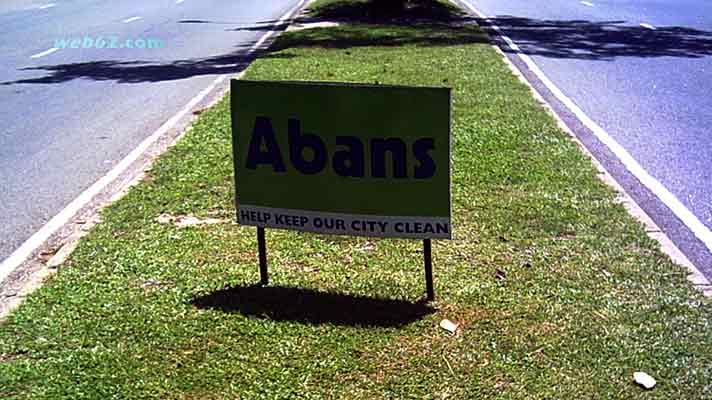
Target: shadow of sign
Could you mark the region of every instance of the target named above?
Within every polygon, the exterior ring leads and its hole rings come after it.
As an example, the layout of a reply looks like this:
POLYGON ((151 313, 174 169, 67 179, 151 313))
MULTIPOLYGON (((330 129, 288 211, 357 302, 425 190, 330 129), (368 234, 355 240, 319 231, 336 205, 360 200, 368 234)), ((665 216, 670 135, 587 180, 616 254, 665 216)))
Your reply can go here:
POLYGON ((435 309, 422 302, 409 302, 401 300, 383 299, 323 292, 292 287, 270 286, 248 286, 227 288, 193 299, 192 304, 200 309, 209 309, 232 313, 238 313, 246 316, 277 321, 289 321, 312 325, 327 324, 362 327, 401 327, 433 313, 435 309))

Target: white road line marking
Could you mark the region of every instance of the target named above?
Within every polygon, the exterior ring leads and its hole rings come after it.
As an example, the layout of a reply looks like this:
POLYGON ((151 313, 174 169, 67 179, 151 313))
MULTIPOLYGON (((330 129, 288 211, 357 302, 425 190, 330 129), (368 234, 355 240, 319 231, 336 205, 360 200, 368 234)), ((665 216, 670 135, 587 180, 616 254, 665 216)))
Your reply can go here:
POLYGON ((176 2, 176 4, 180 4, 184 2, 186 0, 176 0, 175 4, 176 2))
POLYGON ((590 7, 594 7, 594 4, 590 2, 586 1, 581 1, 580 3, 583 5, 590 7))
MULTIPOLYGON (((603 143, 616 155, 630 173, 634 176, 672 211, 694 234, 708 249, 712 252, 712 231, 703 224, 699 219, 666 188, 656 179, 649 174, 632 156, 601 127, 597 124, 550 80, 528 55, 522 53, 519 47, 496 25, 490 25, 517 55, 557 99, 563 104, 603 143)), ((470 3, 464 0, 464 4, 479 17, 486 20, 490 20, 470 3)))
POLYGON ((143 19, 141 18, 143 17, 136 16, 125 19, 125 20, 121 21, 124 23, 129 23, 143 19))
POLYGON ((654 30, 656 29, 653 25, 645 23, 640 23, 640 26, 647 29, 654 30))
POLYGON ((54 48, 54 47, 47 50, 37 54, 30 56, 31 59, 35 59, 40 58, 53 53, 59 50, 58 48, 54 48))
POLYGON ((48 9, 56 6, 56 3, 50 3, 48 4, 42 5, 37 8, 43 10, 45 9, 48 9))
MULTIPOLYGON (((230 75, 222 75, 215 79, 211 84, 192 99, 176 114, 168 120, 156 131, 142 142, 105 175, 83 192, 29 238, 7 258, 0 263, 0 283, 17 268, 36 250, 59 229, 71 220, 71 218, 117 178, 153 144, 211 92, 230 75)), ((296 6, 284 14, 273 26, 280 26, 296 12, 300 9, 306 0, 300 0, 296 6)), ((270 30, 263 35, 259 41, 248 50, 247 55, 254 53, 277 30, 270 30)))

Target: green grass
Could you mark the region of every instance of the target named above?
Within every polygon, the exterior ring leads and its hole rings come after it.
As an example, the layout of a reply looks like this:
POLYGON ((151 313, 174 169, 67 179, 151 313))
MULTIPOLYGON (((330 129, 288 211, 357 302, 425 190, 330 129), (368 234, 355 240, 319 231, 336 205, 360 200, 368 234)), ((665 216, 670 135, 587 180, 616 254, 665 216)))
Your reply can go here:
MULTIPOLYGON (((453 193, 455 240, 434 242, 437 302, 423 305, 422 255, 418 241, 334 237, 267 230, 272 286, 265 288, 252 287, 258 280, 255 229, 229 223, 181 229, 155 222, 160 213, 189 214, 229 219, 234 218, 229 105, 227 99, 202 114, 188 135, 156 163, 147 180, 105 211, 104 220, 82 243, 60 271, 0 325, 0 398, 97 399, 122 398, 190 399, 375 398, 501 398, 505 399, 560 398, 706 398, 712 396, 712 336, 710 303, 688 286, 683 269, 671 263, 615 199, 615 194, 598 180, 595 169, 511 72, 476 27, 451 27, 436 21, 414 26, 392 21, 392 25, 353 24, 284 34, 274 46, 276 53, 251 65, 246 79, 301 79, 453 87, 453 193), (633 371, 648 371, 660 384, 647 393, 632 383, 633 371), (437 327, 443 317, 462 323, 461 332, 453 337, 437 327)), ((338 10, 333 1, 320 1, 317 10, 338 10)))

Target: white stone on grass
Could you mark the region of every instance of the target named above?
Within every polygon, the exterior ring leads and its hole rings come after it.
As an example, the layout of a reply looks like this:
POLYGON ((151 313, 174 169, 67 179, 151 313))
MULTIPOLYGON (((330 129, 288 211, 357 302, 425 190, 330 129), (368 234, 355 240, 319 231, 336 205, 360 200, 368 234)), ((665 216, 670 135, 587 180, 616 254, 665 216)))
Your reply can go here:
POLYGON ((648 390, 652 389, 656 384, 656 380, 645 372, 634 372, 633 376, 636 383, 641 386, 648 390))
POLYGON ((449 332, 454 334, 457 330, 459 326, 459 324, 453 322, 447 319, 443 319, 440 323, 439 326, 443 329, 447 330, 449 332))

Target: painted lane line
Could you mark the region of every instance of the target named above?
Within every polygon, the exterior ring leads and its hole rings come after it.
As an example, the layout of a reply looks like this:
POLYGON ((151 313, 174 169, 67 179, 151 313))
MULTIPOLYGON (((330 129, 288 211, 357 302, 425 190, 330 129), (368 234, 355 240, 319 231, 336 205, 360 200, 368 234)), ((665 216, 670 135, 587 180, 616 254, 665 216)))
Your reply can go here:
POLYGON ((124 23, 129 23, 143 19, 141 18, 143 17, 136 16, 125 19, 125 20, 121 21, 124 23))
POLYGON ((651 30, 655 30, 656 29, 653 25, 645 23, 640 23, 640 26, 647 29, 651 30))
MULTIPOLYGON (((65 225, 84 207, 96 196, 105 189, 123 173, 157 141, 184 117, 199 103, 229 77, 229 75, 220 75, 211 84, 192 99, 176 114, 159 127, 156 131, 144 140, 105 175, 83 192, 29 238, 7 258, 0 263, 0 283, 21 265, 42 245, 54 234, 65 225)), ((251 55, 261 47, 267 39, 277 32, 274 28, 282 25, 300 9, 307 0, 300 0, 296 6, 288 11, 276 22, 272 25, 273 29, 267 32, 247 51, 247 55, 251 55)), ((242 73, 235 77, 240 77, 242 73)))
POLYGON ((634 176, 679 218, 690 230, 708 249, 712 252, 712 231, 706 226, 673 194, 661 183, 653 177, 635 160, 631 154, 616 141, 601 127, 596 123, 552 82, 534 62, 528 55, 524 54, 518 46, 497 26, 491 23, 491 19, 487 17, 467 1, 463 0, 463 4, 479 17, 489 22, 491 27, 507 44, 549 91, 566 107, 618 158, 628 171, 634 176))
POLYGON ((51 8, 56 6, 56 3, 51 3, 43 5, 42 5, 37 8, 41 10, 42 10, 51 8))
POLYGON ((580 3, 583 5, 590 7, 594 7, 594 4, 590 2, 586 1, 581 1, 580 3))
POLYGON ((40 53, 35 54, 29 57, 32 59, 35 59, 43 57, 53 53, 59 50, 59 49, 54 47, 40 53))
POLYGON ((175 4, 176 2, 176 4, 180 4, 184 2, 186 0, 176 0, 175 4))

